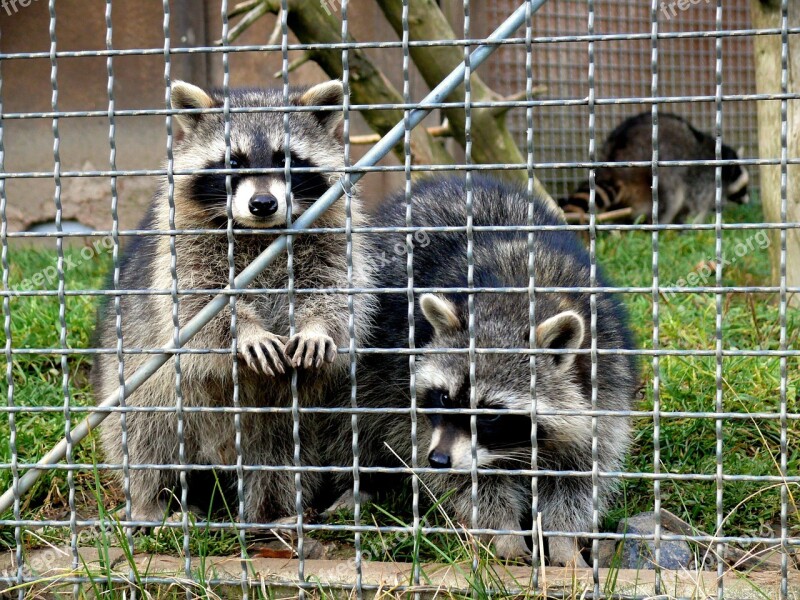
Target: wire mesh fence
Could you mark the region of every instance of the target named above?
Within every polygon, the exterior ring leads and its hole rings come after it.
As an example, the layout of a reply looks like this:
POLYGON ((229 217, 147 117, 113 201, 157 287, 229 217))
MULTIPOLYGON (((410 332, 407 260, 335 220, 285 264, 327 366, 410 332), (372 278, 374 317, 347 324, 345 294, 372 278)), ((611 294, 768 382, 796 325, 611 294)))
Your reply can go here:
MULTIPOLYGON (((685 10, 666 4, 658 7, 659 34, 675 34, 659 42, 658 72, 660 95, 674 100, 663 110, 683 115, 704 131, 712 131, 715 120, 714 103, 691 101, 695 98, 713 96, 715 92, 714 38, 698 34, 716 29, 715 3, 698 3, 685 10), (679 98, 687 98, 688 102, 674 102, 679 98)), ((599 37, 595 50, 595 90, 599 98, 647 98, 650 94, 650 47, 651 7, 646 3, 607 2, 595 7, 596 33, 599 37)), ((582 99, 588 95, 589 56, 586 45, 569 39, 585 35, 588 12, 587 2, 569 1, 543 7, 539 17, 548 21, 548 32, 537 31, 536 38, 553 38, 551 42, 536 47, 540 62, 535 74, 535 83, 547 86, 546 97, 556 99, 582 99)), ((588 129, 575 127, 574 122, 588 122, 586 104, 556 105, 535 115, 535 149, 538 156, 548 156, 555 162, 585 161, 589 145, 588 129)), ((725 94, 750 95, 755 93, 752 36, 724 37, 722 72, 725 94)), ((757 129, 755 105, 749 101, 725 104, 722 139, 733 148, 744 148, 741 158, 757 156, 757 129)), ((486 77, 494 88, 510 94, 524 87, 524 50, 520 47, 508 47, 498 51, 497 68, 486 77)), ((624 119, 647 108, 639 104, 609 104, 596 107, 597 133, 599 142, 624 119)), ((586 178, 586 174, 576 169, 564 171, 542 171, 539 176, 556 197, 567 194, 586 178)), ((751 29, 748 3, 732 1, 723 8, 721 28, 728 31, 745 31, 751 29)), ((509 125, 522 144, 526 130, 524 115, 515 113, 510 116, 509 125)), ((499 3, 490 9, 493 23, 509 11, 509 4, 499 3)))
POLYGON ((800 226, 793 219, 791 41, 797 32, 788 0, 777 6, 778 28, 755 28, 744 2, 500 2, 474 3, 205 1, 200 17, 184 2, 167 1, 133 21, 121 0, 95 4, 104 46, 61 47, 86 6, 57 0, 24 3, 4 2, 0 87, 0 184, 5 376, 0 512, 0 594, 22 598, 52 594, 142 596, 411 595, 585 597, 797 597, 800 579, 798 351, 792 240, 800 226), (754 41, 778 36, 779 93, 755 93, 754 41), (140 165, 120 154, 120 123, 158 119, 156 142, 140 165), (159 101, 137 104, 122 62, 157 57, 159 101), (73 229, 76 182, 102 182, 102 225, 73 229), (104 95, 84 105, 70 82, 83 58, 101 66, 104 95), (134 180, 152 182, 155 198, 138 226, 121 217, 134 180), (779 104, 775 157, 759 148, 758 103, 779 104), (46 63, 48 105, 26 104, 19 82, 46 63), (101 122, 105 165, 74 166, 82 135, 94 136, 101 122), (241 91, 236 82, 276 66, 277 88, 241 91), (22 45, 22 19, 48 33, 46 49, 22 45), (46 181, 49 211, 31 222, 24 209, 46 181), (162 46, 129 45, 128 32, 157 26, 162 46), (203 76, 187 84, 183 61, 201 56, 203 76), (754 186, 761 167, 779 170, 778 186, 754 186))

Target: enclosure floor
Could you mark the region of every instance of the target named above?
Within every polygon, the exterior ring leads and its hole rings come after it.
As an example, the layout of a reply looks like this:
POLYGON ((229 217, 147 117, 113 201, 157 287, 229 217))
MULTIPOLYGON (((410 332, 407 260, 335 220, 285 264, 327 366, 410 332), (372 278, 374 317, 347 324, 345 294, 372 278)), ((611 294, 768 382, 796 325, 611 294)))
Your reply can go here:
MULTIPOLYGON (((414 567, 411 563, 364 562, 362 566, 362 584, 365 598, 406 596, 414 591, 427 598, 469 594, 470 564, 454 565, 422 564, 427 584, 409 587, 414 567)), ((162 580, 152 585, 196 587, 202 580, 211 585, 224 598, 226 587, 236 597, 241 595, 242 562, 239 556, 193 559, 191 567, 195 584, 187 582, 184 559, 169 555, 136 554, 136 567, 141 577, 162 580), (230 581, 231 586, 213 585, 220 580, 230 581)), ((72 557, 69 548, 32 551, 27 557, 27 564, 48 566, 35 572, 50 593, 57 591, 59 578, 80 577, 92 573, 100 585, 109 574, 125 578, 130 576, 130 565, 121 549, 111 547, 102 558, 96 549, 80 549, 83 566, 75 570, 71 568, 72 557)), ((257 558, 247 559, 250 586, 261 588, 266 585, 281 598, 297 595, 298 561, 293 559, 257 558)), ((319 560, 304 560, 305 578, 325 597, 351 597, 355 582, 353 561, 319 560)), ((780 598, 780 573, 763 571, 749 573, 727 572, 723 578, 726 599, 733 600, 780 598)), ((717 575, 712 572, 681 572, 664 570, 659 598, 704 598, 717 592, 717 575)), ((588 569, 548 568, 540 574, 539 587, 541 591, 558 598, 585 598, 592 590, 592 572, 588 569)), ((600 569, 600 591, 630 597, 651 597, 656 595, 654 571, 600 569)), ((483 577, 485 585, 498 586, 508 593, 530 592, 532 569, 525 567, 496 564, 483 577)), ((789 599, 800 599, 800 572, 789 572, 789 599)), ((0 572, 16 573, 11 554, 7 554, 0 559, 0 572)))

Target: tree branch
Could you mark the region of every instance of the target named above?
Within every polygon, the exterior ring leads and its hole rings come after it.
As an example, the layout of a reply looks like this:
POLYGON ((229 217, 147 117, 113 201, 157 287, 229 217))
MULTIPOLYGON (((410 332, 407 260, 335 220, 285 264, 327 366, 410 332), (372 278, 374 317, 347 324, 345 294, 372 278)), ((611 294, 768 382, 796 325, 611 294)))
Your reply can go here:
POLYGON ((260 3, 260 0, 246 0, 239 3, 232 8, 229 13, 228 17, 230 19, 245 13, 251 10, 260 3))
MULTIPOLYGON (((491 109, 472 109, 471 137, 480 143, 472 144, 472 159, 479 163, 526 163, 525 159, 505 124, 505 112, 491 109)), ((417 0, 408 3, 409 36, 412 41, 457 39, 450 25, 435 0, 417 0)), ((411 57, 428 85, 434 87, 455 68, 464 62, 463 49, 456 46, 428 47, 415 46, 410 48, 411 57)), ((402 0, 375 0, 398 35, 402 35, 402 0)), ((465 145, 465 112, 463 108, 452 108, 443 110, 459 143, 465 145)), ((472 100, 478 102, 499 100, 501 97, 490 89, 477 74, 473 73, 470 80, 472 100)), ((504 175, 522 182, 527 181, 526 170, 513 171, 503 171, 504 175)), ((447 98, 451 101, 464 101, 464 86, 462 85, 447 98)), ((537 179, 534 184, 537 192, 552 201, 545 189, 537 179)))
MULTIPOLYGON (((426 132, 433 138, 452 137, 452 132, 446 120, 441 126, 428 127, 426 132)), ((373 144, 377 143, 381 137, 379 134, 366 134, 368 135, 355 136, 351 136, 350 140, 352 144, 360 145, 373 144)))
MULTIPOLYGON (((633 212, 631 207, 625 207, 627 208, 618 209, 606 212, 600 213, 595 216, 595 221, 600 222, 611 221, 631 216, 633 212)), ((585 224, 589 222, 589 214, 584 212, 569 212, 564 214, 564 217, 567 223, 574 223, 585 224)))
MULTIPOLYGON (((270 11, 267 2, 251 1, 241 3, 234 8, 229 15, 229 18, 245 13, 241 20, 233 27, 229 30, 227 41, 229 45, 245 32, 252 24, 270 11)), ((214 43, 220 46, 224 41, 220 39, 214 43)))
MULTIPOLYGON (((306 63, 314 59, 309 52, 303 52, 301 56, 291 61, 288 66, 287 71, 290 73, 294 71, 306 63)), ((284 71, 280 70, 273 73, 273 77, 277 79, 282 77, 283 72, 284 71)))
MULTIPOLYGON (((508 105, 501 105, 488 109, 496 119, 504 118, 506 114, 514 106, 508 105)), ((505 102, 520 102, 528 99, 527 90, 523 90, 514 94, 501 98, 500 101, 505 102)), ((531 93, 531 97, 534 98, 542 95, 548 90, 547 86, 541 85, 532 88, 531 93)))
MULTIPOLYGON (((350 79, 350 97, 354 104, 403 104, 403 97, 361 49, 351 49, 349 53, 350 79)), ((289 0, 288 25, 301 43, 341 43, 341 22, 335 15, 328 13, 320 2, 303 0, 289 0)), ((417 164, 452 164, 454 160, 442 143, 429 135, 425 128, 417 128, 411 131, 411 152, 413 162, 417 164)), ((385 110, 368 110, 361 113, 367 123, 373 130, 382 136, 403 119, 404 113, 399 109, 385 110)), ((308 59, 313 60, 332 78, 341 78, 343 74, 340 49, 322 50, 307 50, 308 59)), ((273 13, 280 11, 280 3, 276 0, 260 0, 259 6, 252 9, 248 16, 256 10, 273 13)), ((394 147, 394 154, 404 161, 403 144, 394 147)), ((238 35, 247 28, 234 27, 238 35)), ((347 41, 356 41, 350 35, 347 41)))

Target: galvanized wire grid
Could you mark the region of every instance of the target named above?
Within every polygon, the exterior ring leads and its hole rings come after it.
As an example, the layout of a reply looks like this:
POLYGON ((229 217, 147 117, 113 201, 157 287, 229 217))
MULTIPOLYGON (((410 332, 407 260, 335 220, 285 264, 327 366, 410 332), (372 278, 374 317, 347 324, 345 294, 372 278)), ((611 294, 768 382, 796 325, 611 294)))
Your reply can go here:
MULTIPOLYGON (((555 472, 537 468, 536 422, 539 415, 589 415, 592 420, 593 530, 580 533, 592 542, 593 597, 602 597, 597 544, 604 539, 618 540, 624 536, 599 531, 599 485, 603 478, 653 481, 655 514, 661 511, 661 481, 705 481, 715 485, 717 530, 714 535, 674 535, 655 528, 656 563, 664 541, 682 539, 716 544, 720 554, 726 542, 759 542, 789 548, 788 489, 781 487, 781 536, 742 536, 724 529, 723 490, 726 482, 800 483, 800 475, 787 473, 789 420, 800 420, 800 415, 787 412, 788 359, 800 356, 800 350, 788 348, 787 296, 800 290, 787 285, 787 165, 800 163, 788 155, 788 0, 782 0, 782 94, 769 97, 781 100, 781 157, 741 161, 755 170, 755 164, 779 164, 781 169, 781 223, 724 223, 722 214, 721 140, 747 142, 747 156, 757 156, 755 119, 746 107, 763 98, 753 93, 751 37, 731 31, 747 27, 743 5, 724 6, 717 0, 711 19, 674 19, 665 23, 660 0, 651 0, 649 16, 641 14, 644 4, 565 0, 546 4, 543 15, 564 16, 553 20, 534 16, 542 2, 524 2, 524 37, 508 37, 499 53, 502 67, 495 86, 509 93, 525 89, 526 99, 504 103, 519 109, 511 114, 524 148, 526 163, 472 165, 471 118, 473 109, 504 104, 472 102, 470 85, 475 53, 486 33, 474 31, 469 0, 464 0, 462 38, 454 43, 464 48, 463 71, 457 74, 466 91, 464 103, 443 103, 440 95, 429 107, 462 106, 467 114, 464 163, 449 167, 411 164, 411 129, 421 120, 411 87, 410 47, 426 44, 409 40, 408 0, 404 0, 401 42, 355 44, 348 41, 348 0, 342 0, 342 43, 328 46, 342 50, 344 92, 344 167, 339 191, 345 193, 346 226, 340 230, 314 228, 310 218, 292 225, 289 214, 284 245, 275 245, 270 254, 288 252, 288 289, 247 289, 245 279, 235 276, 230 169, 230 54, 243 49, 281 52, 284 102, 288 105, 289 53, 309 46, 289 43, 289 0, 282 0, 280 45, 233 47, 227 44, 229 2, 220 0, 223 46, 190 49, 223 62, 228 223, 225 230, 177 230, 174 222, 174 177, 183 173, 173 168, 173 114, 169 106, 172 57, 188 51, 171 48, 169 0, 163 0, 164 49, 114 50, 112 0, 105 0, 106 51, 58 51, 56 0, 49 0, 50 49, 47 53, 5 53, 1 60, 50 59, 51 111, 3 114, 0 120, 0 241, 1 241, 7 401, 10 461, 0 467, 12 472, 13 517, 0 521, 3 527, 14 527, 16 574, 2 574, 0 584, 21 585, 34 579, 22 569, 22 532, 29 527, 50 526, 69 530, 71 564, 79 573, 78 528, 102 525, 97 519, 79 519, 75 506, 76 474, 95 470, 123 470, 124 515, 128 543, 133 544, 126 415, 145 409, 125 405, 126 394, 142 383, 126 381, 123 368, 126 354, 173 356, 177 406, 155 410, 175 411, 178 416, 179 463, 168 467, 179 472, 184 577, 197 578, 192 568, 187 472, 211 467, 186 463, 183 421, 187 413, 232 413, 236 434, 236 465, 213 467, 237 474, 238 524, 198 521, 197 527, 237 528, 242 542, 240 578, 212 582, 240 586, 246 598, 252 584, 245 548, 243 473, 257 469, 296 473, 296 523, 272 523, 273 528, 294 529, 298 537, 300 593, 314 588, 303 557, 303 539, 310 531, 350 531, 355 536, 354 587, 358 597, 371 587, 362 583, 361 534, 377 529, 361 520, 360 476, 371 473, 407 472, 405 468, 370 468, 359 464, 359 416, 376 410, 359 406, 356 355, 395 351, 409 357, 411 406, 390 411, 409 416, 413 449, 411 468, 419 472, 434 472, 418 459, 417 420, 434 411, 417 406, 416 357, 427 353, 467 353, 470 362, 472 468, 458 471, 471 476, 472 533, 513 533, 478 529, 478 474, 530 474, 533 494, 533 530, 528 532, 536 541, 537 475, 587 476, 581 472, 555 472), (306 407, 299 404, 296 374, 292 377, 292 406, 253 409, 240 406, 236 360, 232 360, 233 394, 231 408, 191 407, 182 405, 181 355, 196 353, 237 354, 237 297, 248 294, 289 294, 293 334, 294 299, 298 294, 339 293, 348 295, 350 346, 338 350, 350 356, 351 408, 306 407), (658 164, 658 112, 683 112, 704 129, 702 116, 713 116, 717 164, 715 222, 707 225, 658 225, 658 174, 654 178, 653 225, 598 224, 594 209, 596 159, 601 136, 624 116, 650 109, 653 123, 652 167, 658 164), (478 349, 475 337, 474 293, 528 293, 530 329, 536 326, 536 294, 580 291, 591 293, 592 410, 547 410, 537 408, 535 354, 566 352, 536 349, 534 334, 527 349, 478 349), (504 228, 472 224, 472 173, 487 169, 526 169, 529 193, 533 197, 534 174, 556 195, 574 187, 588 172, 591 199, 588 225, 532 226, 513 229, 529 232, 529 284, 527 288, 492 288, 474 286, 472 249, 474 233, 504 228), (662 285, 659 277, 659 233, 667 229, 714 230, 715 254, 719 265, 723 256, 722 231, 739 229, 780 229, 780 281, 778 285, 723 286, 722 269, 717 269, 715 285, 689 288, 662 285), (653 310, 652 348, 622 352, 651 358, 653 371, 653 410, 607 411, 597 409, 597 357, 614 352, 597 348, 597 293, 651 294, 653 310), (487 353, 526 353, 530 355, 532 455, 530 469, 503 470, 478 467, 476 417, 491 411, 476 408, 476 356, 487 353), (374 166, 374 157, 353 166, 350 147, 351 113, 396 106, 360 106, 349 103, 349 53, 354 47, 399 47, 403 51, 403 118, 397 137, 403 140, 404 160, 400 166, 374 166), (93 237, 110 235, 113 240, 112 290, 66 290, 63 242, 74 235, 61 231, 61 183, 65 177, 107 177, 111 191, 111 231, 94 231, 93 237), (72 355, 115 354, 119 365, 118 406, 103 411, 119 412, 122 424, 123 464, 82 464, 73 458, 73 447, 83 436, 72 429, 80 419, 101 413, 95 407, 74 406, 67 359, 72 355), (591 258, 591 287, 566 289, 538 287, 533 274, 533 233, 553 229, 588 231, 591 258), (726 293, 769 292, 780 296, 780 350, 735 349, 723 347, 723 300, 726 293), (760 476, 726 474, 723 469, 723 427, 726 419, 772 419, 781 421, 780 475, 760 476), (726 411, 723 403, 723 360, 728 357, 780 357, 780 408, 778 412, 748 413, 726 411), (635 230, 651 232, 653 285, 607 288, 597 285, 596 243, 598 231, 635 230), (707 292, 716 295, 714 350, 663 348, 658 330, 662 293, 707 292), (716 425, 716 470, 714 474, 679 474, 660 471, 661 419, 682 417, 713 419, 716 425), (417 349, 414 330, 414 303, 421 293, 441 291, 468 293, 470 344, 466 349, 417 349), (597 418, 610 415, 653 419, 653 472, 601 472, 598 461, 597 418), (440 231, 465 231, 469 269, 466 288, 416 288, 413 280, 414 234, 440 231), (715 357, 715 406, 713 412, 666 411, 660 406, 660 360, 662 356, 715 357), (295 288, 293 274, 293 234, 334 232, 347 236, 348 287, 342 289, 295 288), (412 227, 413 173, 460 172, 466 179, 467 220, 462 228, 412 227), (356 347, 354 293, 404 293, 408 300, 408 347, 388 350, 356 347), (406 235, 407 287, 371 290, 353 285, 353 235, 399 232, 406 235), (406 228, 355 227, 352 225, 352 187, 365 172, 403 172, 406 203, 406 228), (215 290, 179 288, 175 241, 179 235, 227 235, 229 288, 215 290), (130 54, 164 54, 165 109, 116 110, 113 58, 130 54), (172 288, 163 290, 118 290, 122 237, 164 235, 170 238, 172 288), (244 466, 241 451, 241 416, 247 412, 291 413, 294 424, 294 464, 244 466), (122 337, 121 295, 161 294, 171 296, 174 327, 171 345, 163 350, 126 347, 122 337), (169 183, 170 231, 121 229, 118 212, 120 176, 165 176, 169 183), (301 465, 300 418, 342 410, 351 416, 353 467, 301 465), (107 70, 108 109, 104 111, 58 111, 58 59, 71 56, 105 56, 107 70), (116 117, 164 115, 167 169, 118 170, 116 162, 116 117), (355 525, 331 525, 303 521, 303 472, 339 472, 353 474, 355 525), (57 234, 8 231, 6 180, 53 178, 57 234), (108 117, 109 168, 106 170, 63 171, 58 120, 68 117, 108 117), (53 123, 53 171, 5 172, 4 120, 45 118, 53 123), (71 349, 67 347, 67 297, 92 295, 112 297, 117 331, 116 348, 71 349), (48 354, 61 357, 63 407, 20 406, 15 403, 14 355, 48 354), (58 286, 56 290, 11 289, 9 239, 43 237, 56 239, 58 286), (11 334, 11 298, 53 296, 59 300, 59 348, 16 348, 11 334), (57 413, 64 415, 66 465, 37 465, 19 460, 16 429, 17 414, 57 413), (187 349, 179 347, 198 329, 179 327, 178 307, 183 296, 217 294, 216 310, 230 306, 232 345, 228 348, 187 349), (22 472, 33 467, 67 473, 69 519, 22 520, 22 472), (571 83, 579 84, 580 94, 556 86, 563 78, 554 64, 540 71, 535 52, 562 44, 582 71, 571 83), (680 42, 714 45, 713 86, 687 90, 675 82, 709 74, 708 66, 686 61, 694 55, 684 48, 671 53, 663 48, 680 42), (646 61, 617 70, 630 42, 645 47, 646 61), (534 87, 542 78, 551 88, 547 98, 534 98, 534 87), (617 75, 599 83, 605 59, 617 75), (641 26, 632 36, 621 23, 641 26)), ((424 526, 420 516, 418 481, 413 480, 412 527, 380 526, 381 533, 412 533, 413 535, 448 532, 448 528, 424 526)), ((290 108, 276 109, 283 114, 288 201, 292 172, 319 172, 320 169, 289 169, 290 108)), ((495 3, 493 27, 521 5, 511 1, 495 3)), ((788 553, 781 555, 782 598, 788 598, 788 553)), ((66 579, 74 584, 74 595, 89 581, 79 574, 66 579)), ((415 564, 411 585, 421 583, 420 564, 415 564)), ((535 542, 532 549, 533 565, 542 551, 535 542)), ((171 579, 145 577, 143 581, 171 583, 171 579)), ((717 597, 724 597, 723 580, 718 578, 717 597)), ((116 583, 132 582, 133 572, 116 583)), ((533 585, 538 585, 539 569, 534 570, 533 585)), ((694 11, 710 10, 703 2, 694 11)))
MULTIPOLYGON (((714 32, 718 23, 714 2, 693 3, 685 12, 658 2, 657 15, 660 35, 675 34, 660 39, 658 64, 660 96, 685 99, 661 108, 686 117, 704 132, 714 128, 716 110, 713 102, 695 102, 694 98, 715 95, 717 70, 711 60, 718 40, 724 44, 723 74, 726 94, 755 94, 755 74, 752 66, 753 36, 698 37, 701 32, 714 32)), ((595 30, 587 32, 597 40, 594 49, 595 88, 598 98, 622 98, 647 97, 650 93, 649 35, 651 23, 651 5, 646 2, 602 2, 594 7, 595 30)), ((557 100, 587 98, 591 90, 586 74, 590 64, 586 48, 572 40, 586 33, 590 9, 587 0, 561 0, 543 7, 536 18, 548 23, 547 31, 537 30, 537 37, 549 36, 554 40, 546 46, 537 46, 537 64, 535 85, 543 84, 548 88, 540 98, 557 100)), ((534 114, 535 146, 540 156, 564 163, 587 160, 590 132, 573 124, 587 120, 587 104, 567 105, 557 103, 534 114)), ((733 102, 726 105, 722 139, 733 148, 745 147, 741 158, 758 157, 755 104, 751 102, 733 102)), ((492 87, 510 94, 524 89, 525 79, 523 68, 526 54, 521 45, 501 48, 484 78, 492 87)), ((594 105, 598 143, 623 119, 648 109, 640 104, 594 105)), ((554 197, 563 196, 587 179, 585 169, 538 169, 538 176, 554 197)), ((743 32, 751 29, 749 3, 743 0, 725 2, 721 25, 722 30, 743 32)), ((510 127, 522 146, 527 128, 523 111, 510 111, 508 118, 510 127)), ((490 4, 491 24, 501 20, 514 4, 514 0, 502 0, 490 4)), ((751 174, 757 182, 758 174, 755 168, 751 174)))

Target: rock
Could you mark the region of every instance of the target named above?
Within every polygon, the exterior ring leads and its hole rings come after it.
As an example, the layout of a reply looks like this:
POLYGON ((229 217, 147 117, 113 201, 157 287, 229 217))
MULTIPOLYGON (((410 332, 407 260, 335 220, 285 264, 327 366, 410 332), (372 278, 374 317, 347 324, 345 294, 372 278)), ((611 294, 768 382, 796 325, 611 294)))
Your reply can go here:
MULTIPOLYGON (((622 541, 621 560, 619 567, 623 569, 653 569, 655 565, 655 545, 653 540, 632 539, 627 538, 622 541)), ((688 569, 694 558, 689 545, 684 541, 670 541, 660 540, 660 566, 665 569, 678 570, 688 569)), ((621 534, 654 535, 655 529, 657 523, 655 513, 651 512, 645 512, 623 520, 619 523, 617 532, 621 534)), ((661 532, 674 534, 662 526, 661 532)))
POLYGON ((305 536, 303 543, 303 550, 304 558, 309 559, 327 559, 327 549, 325 545, 319 541, 305 536))
POLYGON ((614 564, 615 558, 617 551, 617 540, 600 540, 598 553, 599 567, 602 568, 611 568, 614 564))

